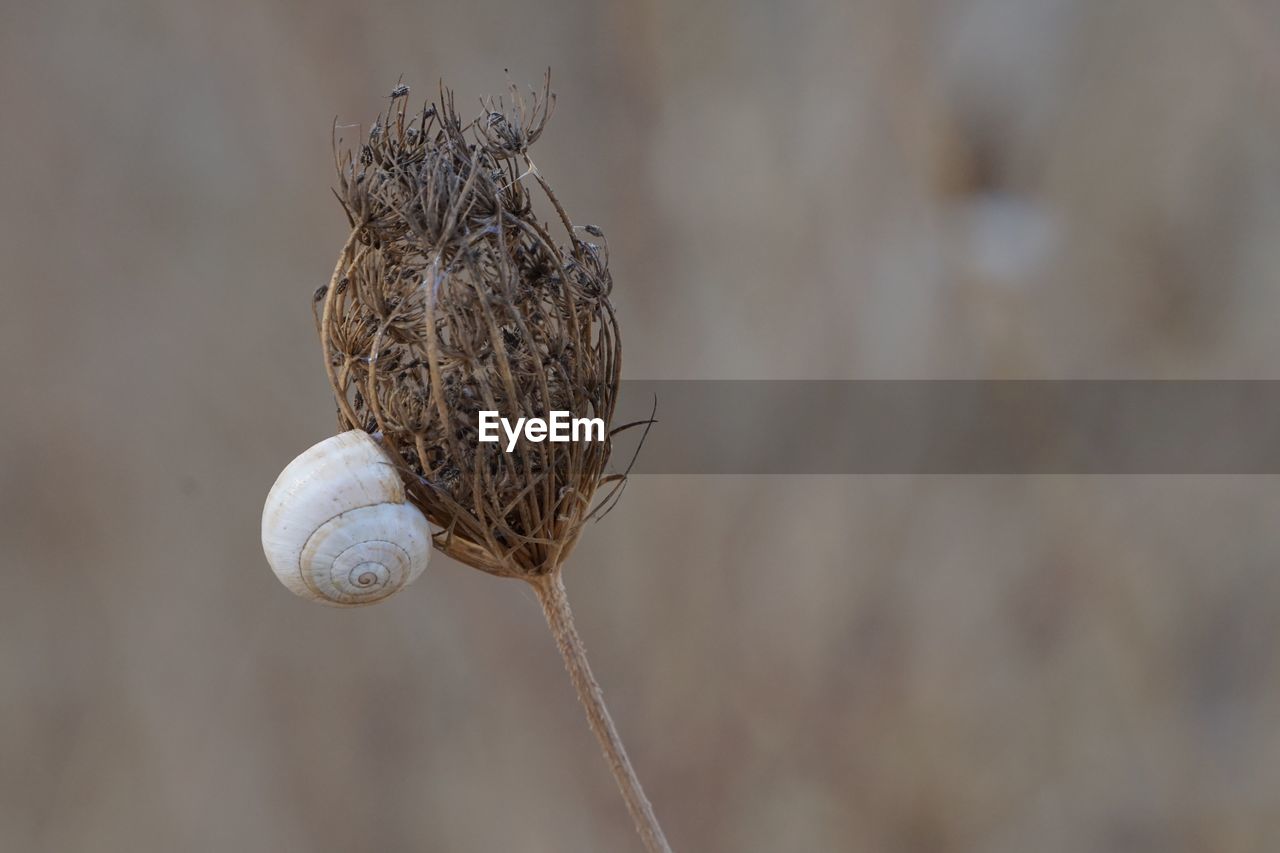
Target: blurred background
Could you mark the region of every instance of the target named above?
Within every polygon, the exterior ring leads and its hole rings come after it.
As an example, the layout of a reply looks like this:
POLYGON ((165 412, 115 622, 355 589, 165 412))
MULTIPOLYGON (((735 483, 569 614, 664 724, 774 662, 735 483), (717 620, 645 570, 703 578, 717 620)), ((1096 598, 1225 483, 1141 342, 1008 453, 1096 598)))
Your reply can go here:
MULTIPOLYGON (((402 74, 417 102, 445 78, 467 111, 511 80, 536 84, 549 64, 560 105, 535 158, 574 217, 609 233, 628 378, 1279 378, 1280 334, 1280 8, 1270 0, 927 0, 354 3, 5 2, 0 7, 0 373, 6 393, 0 423, 0 845, 7 851, 626 851, 640 848, 529 591, 438 557, 416 586, 377 608, 340 612, 295 600, 270 575, 258 542, 262 500, 281 467, 335 427, 309 306, 346 235, 332 194, 331 121, 370 122, 402 74)), ((663 477, 635 477, 616 511, 588 530, 566 573, 582 632, 620 728, 675 848, 685 851, 1272 851, 1280 841, 1280 487, 1272 477, 663 477)))

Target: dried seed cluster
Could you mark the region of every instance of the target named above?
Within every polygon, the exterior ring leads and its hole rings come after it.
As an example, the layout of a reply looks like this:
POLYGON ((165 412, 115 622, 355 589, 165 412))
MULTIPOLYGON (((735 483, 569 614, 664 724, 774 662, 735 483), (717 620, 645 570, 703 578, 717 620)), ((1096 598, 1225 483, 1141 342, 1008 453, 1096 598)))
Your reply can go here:
POLYGON ((400 463, 411 498, 441 529, 436 546, 470 565, 499 575, 537 576, 561 565, 586 521, 603 509, 622 481, 604 474, 611 442, 521 443, 512 451, 478 440, 478 410, 495 410, 507 417, 545 417, 554 409, 613 422, 621 356, 604 235, 594 226, 575 227, 529 157, 529 147, 540 137, 555 102, 547 79, 541 91, 482 101, 482 115, 463 125, 451 92, 441 87, 439 101, 410 113, 407 86, 397 85, 386 109, 356 146, 345 146, 335 132, 336 192, 352 228, 330 283, 315 294, 316 315, 329 377, 338 402, 340 430, 359 428, 377 434, 400 463), (535 186, 564 235, 558 243, 549 224, 534 213, 535 186), (615 489, 596 501, 599 485, 612 482, 615 489))

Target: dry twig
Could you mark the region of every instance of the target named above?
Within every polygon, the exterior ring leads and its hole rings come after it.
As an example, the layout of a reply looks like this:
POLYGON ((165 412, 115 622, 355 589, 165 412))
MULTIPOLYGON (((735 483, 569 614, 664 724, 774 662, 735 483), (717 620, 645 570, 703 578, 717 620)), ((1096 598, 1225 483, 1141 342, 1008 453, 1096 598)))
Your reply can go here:
POLYGON ((648 850, 669 850, 603 702, 571 618, 559 570, 597 507, 596 492, 605 477, 621 362, 620 338, 610 296, 607 244, 596 226, 576 227, 528 155, 555 106, 548 77, 541 91, 482 101, 482 114, 465 125, 459 117, 452 93, 441 86, 438 102, 410 112, 407 86, 397 85, 385 110, 355 147, 334 139, 338 198, 352 227, 329 284, 316 293, 316 315, 327 371, 337 399, 339 430, 363 429, 377 436, 398 462, 411 499, 440 530, 435 546, 459 561, 498 576, 517 577, 533 584, 581 701, 648 850), (543 417, 556 410, 605 421, 605 441, 519 443, 513 451, 479 440, 478 411, 493 410, 508 418, 543 417), (535 214, 535 189, 565 235, 557 243, 553 227, 535 214))

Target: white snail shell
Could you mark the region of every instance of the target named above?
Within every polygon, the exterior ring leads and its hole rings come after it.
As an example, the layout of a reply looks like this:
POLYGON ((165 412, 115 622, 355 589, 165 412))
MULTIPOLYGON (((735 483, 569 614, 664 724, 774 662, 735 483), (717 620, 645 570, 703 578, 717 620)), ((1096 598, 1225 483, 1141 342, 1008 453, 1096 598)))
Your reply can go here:
POLYGON ((280 581, 297 595, 334 606, 358 606, 382 600, 410 583, 425 570, 432 547, 430 524, 420 510, 407 501, 402 480, 388 457, 368 432, 353 430, 328 438, 302 453, 283 470, 267 496, 262 519, 262 543, 268 562, 280 581))

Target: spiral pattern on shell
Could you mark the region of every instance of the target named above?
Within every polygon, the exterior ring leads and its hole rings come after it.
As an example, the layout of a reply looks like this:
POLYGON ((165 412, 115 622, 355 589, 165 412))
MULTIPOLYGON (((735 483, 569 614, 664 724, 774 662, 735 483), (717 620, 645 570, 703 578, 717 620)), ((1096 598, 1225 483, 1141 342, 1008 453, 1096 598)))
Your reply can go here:
POLYGON ((353 430, 328 438, 301 454, 283 470, 268 494, 262 518, 262 546, 272 569, 285 586, 299 596, 336 606, 356 606, 377 602, 402 589, 424 571, 432 548, 430 525, 424 515, 406 499, 404 486, 396 469, 374 439, 363 430, 353 430))

